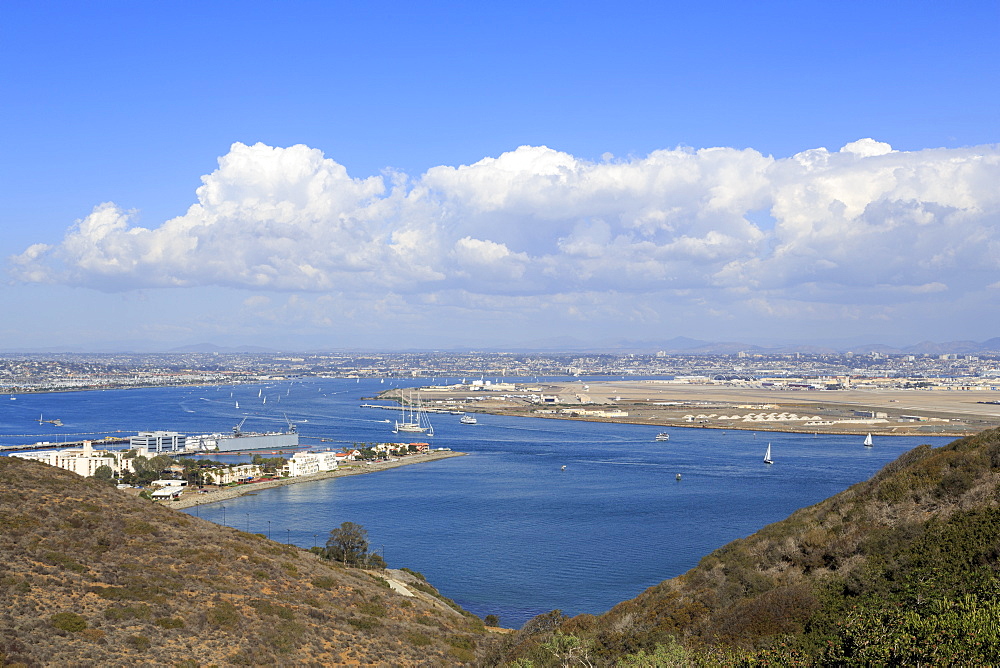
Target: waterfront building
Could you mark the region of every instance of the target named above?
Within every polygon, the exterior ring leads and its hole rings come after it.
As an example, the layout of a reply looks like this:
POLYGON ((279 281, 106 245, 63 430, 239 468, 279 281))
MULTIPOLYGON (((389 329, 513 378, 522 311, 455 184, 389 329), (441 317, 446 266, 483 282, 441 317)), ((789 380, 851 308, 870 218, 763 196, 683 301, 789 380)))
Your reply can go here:
POLYGON ((135 436, 130 437, 130 448, 138 450, 145 450, 149 456, 155 456, 160 454, 184 452, 187 437, 177 432, 159 431, 144 431, 135 436))
POLYGON ((263 469, 261 466, 252 464, 243 464, 209 469, 204 470, 205 474, 211 476, 214 483, 220 485, 226 485, 234 483, 244 483, 249 481, 256 477, 263 477, 263 469))
POLYGON ((95 450, 90 441, 83 441, 83 448, 73 448, 58 450, 38 451, 19 453, 12 453, 11 456, 37 461, 66 470, 73 472, 84 477, 93 476, 95 472, 100 466, 107 465, 114 471, 115 476, 131 470, 131 461, 123 458, 123 453, 117 451, 95 450))
POLYGON ((290 477, 296 477, 334 470, 338 467, 337 453, 330 451, 322 452, 297 452, 287 462, 282 472, 290 477))

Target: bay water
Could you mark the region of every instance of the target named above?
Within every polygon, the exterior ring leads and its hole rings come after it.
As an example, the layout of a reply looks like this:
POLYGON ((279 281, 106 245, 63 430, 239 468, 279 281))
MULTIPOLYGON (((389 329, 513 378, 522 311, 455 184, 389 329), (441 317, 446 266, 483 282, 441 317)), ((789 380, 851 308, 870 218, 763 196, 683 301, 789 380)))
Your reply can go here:
POLYGON ((177 387, 19 395, 12 401, 0 397, 0 445, 65 441, 160 429, 192 434, 229 431, 245 417, 244 431, 277 430, 294 421, 305 445, 333 449, 370 442, 426 442, 470 454, 366 475, 289 485, 218 503, 193 507, 184 512, 305 548, 325 543, 331 530, 348 520, 365 526, 372 549, 382 554, 391 567, 407 567, 424 574, 442 593, 478 615, 496 614, 505 626, 518 627, 534 615, 557 608, 570 615, 601 612, 663 580, 684 573, 710 551, 870 477, 885 464, 921 442, 939 446, 952 439, 937 437, 877 437, 874 448, 865 448, 858 437, 670 427, 670 441, 653 441, 660 427, 479 415, 477 425, 460 425, 458 415, 431 414, 435 436, 408 438, 390 432, 398 412, 360 407, 383 389, 460 380, 312 379, 237 386, 177 387), (769 442, 775 464, 768 466, 761 460, 769 442), (62 427, 37 420, 60 419, 62 427))

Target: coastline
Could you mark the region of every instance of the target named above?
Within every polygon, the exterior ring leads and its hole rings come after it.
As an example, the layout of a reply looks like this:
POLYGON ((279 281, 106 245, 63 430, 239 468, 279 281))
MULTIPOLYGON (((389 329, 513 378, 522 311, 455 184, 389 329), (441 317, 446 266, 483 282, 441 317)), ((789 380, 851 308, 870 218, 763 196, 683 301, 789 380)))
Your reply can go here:
POLYGON ((160 502, 164 506, 175 509, 183 509, 227 500, 256 492, 260 490, 288 485, 318 481, 347 476, 373 473, 403 466, 441 460, 454 457, 464 456, 468 453, 452 451, 435 451, 425 454, 409 455, 396 461, 376 462, 357 462, 333 471, 322 472, 306 476, 301 476, 221 488, 203 493, 196 489, 187 490, 177 500, 160 502))
MULTIPOLYGON (((513 417, 531 417, 600 423, 640 425, 661 428, 693 428, 721 430, 829 435, 921 436, 958 438, 1000 426, 1000 389, 983 390, 871 388, 856 388, 835 390, 795 389, 715 383, 682 383, 639 380, 591 380, 587 383, 555 381, 523 389, 520 394, 480 391, 472 403, 465 387, 435 387, 426 406, 513 417)), ((399 400, 391 388, 378 395, 380 400, 399 400)))
POLYGON ((904 431, 906 426, 869 426, 859 429, 825 429, 809 428, 793 425, 772 425, 755 423, 751 426, 738 423, 726 425, 663 420, 658 422, 647 422, 636 419, 614 418, 577 417, 554 415, 529 415, 493 410, 468 410, 469 413, 478 413, 512 417, 528 417, 558 420, 651 426, 667 428, 706 429, 729 431, 743 431, 829 435, 854 435, 870 433, 874 436, 914 436, 951 437, 960 438, 979 432, 963 430, 946 430, 931 432, 922 432, 914 430, 904 431))

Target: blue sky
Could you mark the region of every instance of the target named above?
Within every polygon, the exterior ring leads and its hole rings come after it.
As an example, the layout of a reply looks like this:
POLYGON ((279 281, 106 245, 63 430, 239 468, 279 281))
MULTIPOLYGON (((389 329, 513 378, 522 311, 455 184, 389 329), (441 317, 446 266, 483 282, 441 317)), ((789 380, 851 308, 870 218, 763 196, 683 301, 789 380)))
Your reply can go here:
POLYGON ((678 336, 768 344, 792 341, 908 344, 923 340, 983 339, 998 335, 1000 122, 1000 3, 975 3, 617 3, 380 3, 292 2, 30 3, 5 1, 0 31, 0 226, 4 282, 0 287, 0 350, 47 347, 161 349, 202 341, 281 348, 489 348, 561 337, 663 341, 678 336))

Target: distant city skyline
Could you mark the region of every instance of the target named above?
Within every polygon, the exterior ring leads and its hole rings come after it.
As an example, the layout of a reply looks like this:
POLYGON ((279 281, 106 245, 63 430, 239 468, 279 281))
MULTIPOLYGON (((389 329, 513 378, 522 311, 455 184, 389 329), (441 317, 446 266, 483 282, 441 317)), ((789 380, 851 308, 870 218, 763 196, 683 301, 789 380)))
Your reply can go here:
POLYGON ((5 95, 0 166, 3 283, 0 288, 0 350, 166 350, 198 344, 283 350, 528 349, 602 349, 619 341, 656 343, 681 338, 765 346, 912 346, 921 342, 986 341, 1000 335, 1000 90, 997 3, 820 6, 704 4, 688 9, 643 2, 591 8, 562 3, 476 7, 446 2, 419 9, 390 2, 364 9, 330 2, 258 3, 245 7, 64 2, 43 7, 16 0, 5 6, 0 77, 5 95))

